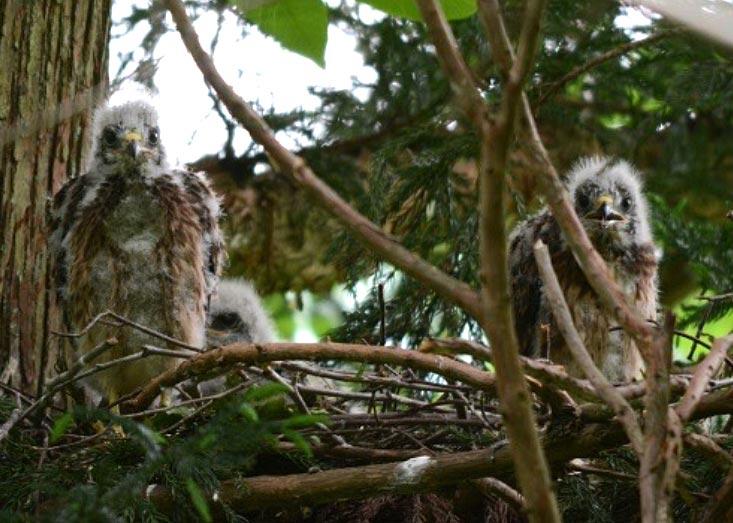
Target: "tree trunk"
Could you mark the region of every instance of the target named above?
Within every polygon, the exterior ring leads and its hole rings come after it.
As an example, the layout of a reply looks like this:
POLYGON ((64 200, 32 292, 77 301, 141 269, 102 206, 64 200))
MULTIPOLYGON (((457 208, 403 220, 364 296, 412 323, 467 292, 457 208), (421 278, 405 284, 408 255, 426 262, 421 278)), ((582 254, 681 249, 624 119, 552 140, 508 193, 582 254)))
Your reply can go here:
POLYGON ((86 139, 90 110, 107 85, 107 48, 109 37, 111 0, 3 0, 0 14, 0 380, 27 393, 35 393, 42 384, 44 374, 55 361, 57 343, 50 334, 58 325, 58 315, 50 291, 52 283, 46 247, 47 237, 45 221, 47 201, 68 178, 79 174, 86 151, 86 139))

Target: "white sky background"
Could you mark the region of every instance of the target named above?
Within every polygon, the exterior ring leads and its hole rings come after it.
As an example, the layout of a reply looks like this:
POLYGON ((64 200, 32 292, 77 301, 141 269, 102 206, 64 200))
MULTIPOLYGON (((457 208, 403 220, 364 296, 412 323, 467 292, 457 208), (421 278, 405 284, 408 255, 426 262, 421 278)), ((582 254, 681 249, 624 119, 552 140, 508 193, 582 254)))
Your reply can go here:
MULTIPOLYGON (((374 82, 376 74, 372 69, 364 66, 362 58, 355 48, 356 40, 333 24, 329 25, 324 70, 306 58, 282 49, 278 43, 249 25, 244 39, 242 25, 233 12, 227 10, 214 57, 215 63, 220 73, 247 102, 257 102, 266 109, 275 108, 280 112, 298 108, 313 109, 318 106, 318 99, 307 92, 310 85, 336 89, 350 89, 355 76, 362 83, 374 82)), ((215 113, 201 74, 183 45, 177 32, 171 31, 163 36, 155 51, 155 58, 159 60, 155 82, 159 92, 155 100, 161 121, 161 133, 172 163, 186 163, 221 150, 226 140, 226 130, 219 116, 215 113)), ((110 46, 110 77, 117 73, 120 63, 120 56, 139 45, 149 28, 147 22, 140 22, 133 31, 121 37, 126 27, 114 26, 110 46)), ((203 12, 194 24, 204 49, 208 50, 217 28, 217 13, 203 12)), ((148 4, 131 0, 114 0, 112 11, 113 24, 131 13, 133 6, 148 4)), ((113 103, 139 95, 138 85, 130 81, 128 86, 111 98, 113 103)), ((247 133, 241 129, 236 132, 234 144, 236 154, 241 154, 250 143, 247 133)), ((281 134, 277 136, 287 147, 298 145, 297 138, 281 134)), ((375 18, 382 15, 366 6, 360 6, 361 14, 375 18)), ((167 26, 174 28, 173 20, 167 15, 167 26)), ((128 74, 135 67, 134 63, 128 66, 128 74)), ((143 52, 139 49, 137 59, 142 58, 143 52)))

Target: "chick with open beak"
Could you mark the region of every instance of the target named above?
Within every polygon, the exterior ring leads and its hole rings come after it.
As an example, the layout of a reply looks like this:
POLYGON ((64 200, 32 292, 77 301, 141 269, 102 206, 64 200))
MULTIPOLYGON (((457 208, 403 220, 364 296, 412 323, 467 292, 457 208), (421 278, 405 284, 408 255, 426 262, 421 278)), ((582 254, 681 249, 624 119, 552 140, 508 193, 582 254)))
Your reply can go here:
POLYGON ((588 220, 595 220, 599 221, 602 228, 606 228, 627 220, 626 216, 614 208, 614 200, 613 196, 607 193, 604 193, 595 200, 594 204, 595 208, 582 217, 588 220))
MULTIPOLYGON (((535 261, 534 247, 538 239, 549 247, 553 265, 577 330, 592 359, 607 378, 619 382, 642 377, 643 362, 633 340, 617 327, 614 317, 609 314, 588 282, 550 209, 547 208, 517 225, 511 235, 509 256, 515 326, 522 354, 536 358, 543 357, 565 366, 571 376, 585 376, 572 355, 558 326, 535 261)), ((641 176, 632 165, 622 160, 604 157, 589 157, 579 161, 570 171, 566 183, 571 202, 589 238, 606 263, 609 270, 627 300, 648 320, 657 320, 657 263, 654 241, 651 232, 646 199, 642 190, 641 176)))

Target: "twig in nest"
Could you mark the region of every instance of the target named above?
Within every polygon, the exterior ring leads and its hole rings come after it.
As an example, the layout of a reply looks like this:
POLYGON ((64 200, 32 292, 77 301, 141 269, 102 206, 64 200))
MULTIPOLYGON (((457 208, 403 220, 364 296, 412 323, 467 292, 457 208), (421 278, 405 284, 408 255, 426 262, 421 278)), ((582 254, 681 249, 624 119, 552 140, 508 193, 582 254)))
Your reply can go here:
POLYGON ((62 337, 75 338, 81 337, 88 333, 96 324, 103 323, 106 318, 110 317, 125 325, 129 326, 153 337, 160 339, 174 345, 199 353, 204 352, 204 349, 190 345, 126 318, 112 311, 108 310, 94 317, 81 331, 72 333, 52 331, 52 334, 62 337))
POLYGON ((56 393, 73 380, 76 375, 90 362, 117 344, 117 339, 111 338, 94 347, 91 351, 83 355, 65 372, 57 377, 48 384, 46 392, 24 410, 16 408, 8 419, 0 428, 0 443, 4 440, 12 429, 21 421, 33 413, 37 410, 46 406, 56 393))
POLYGON ((517 512, 522 513, 524 510, 524 497, 517 491, 505 483, 495 478, 483 478, 471 481, 471 483, 476 486, 481 493, 486 496, 493 496, 499 498, 514 508, 517 512))

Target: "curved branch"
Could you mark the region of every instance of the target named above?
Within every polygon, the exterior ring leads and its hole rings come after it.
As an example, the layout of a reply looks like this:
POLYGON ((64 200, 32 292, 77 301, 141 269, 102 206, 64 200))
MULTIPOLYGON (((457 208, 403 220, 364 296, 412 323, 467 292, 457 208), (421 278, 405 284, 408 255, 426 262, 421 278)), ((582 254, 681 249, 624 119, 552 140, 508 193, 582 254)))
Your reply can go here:
POLYGON ((464 363, 441 356, 435 356, 398 348, 324 342, 326 343, 279 343, 257 344, 234 344, 214 349, 194 356, 182 363, 175 369, 163 373, 150 382, 132 399, 125 403, 130 412, 136 412, 145 408, 156 398, 163 388, 172 386, 192 377, 205 374, 218 367, 229 367, 236 363, 258 364, 289 359, 317 361, 331 360, 354 361, 375 364, 391 364, 405 366, 438 374, 450 380, 460 381, 479 389, 491 392, 495 391, 495 380, 493 375, 464 363))
POLYGON ((304 160, 291 152, 280 143, 262 118, 225 81, 218 72, 210 56, 205 52, 180 0, 164 0, 172 15, 184 44, 199 68, 207 82, 211 85, 230 113, 250 134, 254 141, 262 145, 274 164, 291 176, 294 181, 305 188, 321 205, 349 228, 359 240, 384 259, 398 267, 449 301, 461 307, 474 318, 480 318, 480 304, 476 292, 467 284, 448 275, 410 251, 375 224, 359 213, 325 183, 317 177, 304 160))

